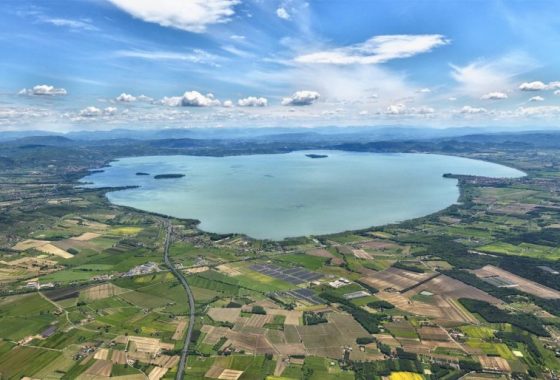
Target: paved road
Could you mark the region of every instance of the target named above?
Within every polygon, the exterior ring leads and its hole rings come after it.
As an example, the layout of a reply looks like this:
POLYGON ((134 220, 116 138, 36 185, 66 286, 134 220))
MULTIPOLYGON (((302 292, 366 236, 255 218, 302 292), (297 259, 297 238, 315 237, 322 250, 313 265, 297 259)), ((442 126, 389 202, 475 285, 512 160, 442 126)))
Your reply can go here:
POLYGON ((181 355, 176 376, 176 380, 182 380, 184 377, 185 366, 188 353, 188 349, 192 334, 195 320, 195 307, 193 294, 182 272, 176 269, 174 265, 170 261, 168 256, 172 230, 172 224, 166 219, 164 223, 166 227, 166 236, 164 248, 164 261, 167 266, 174 275, 181 283, 187 294, 189 305, 189 322, 187 332, 184 341, 184 346, 181 355))

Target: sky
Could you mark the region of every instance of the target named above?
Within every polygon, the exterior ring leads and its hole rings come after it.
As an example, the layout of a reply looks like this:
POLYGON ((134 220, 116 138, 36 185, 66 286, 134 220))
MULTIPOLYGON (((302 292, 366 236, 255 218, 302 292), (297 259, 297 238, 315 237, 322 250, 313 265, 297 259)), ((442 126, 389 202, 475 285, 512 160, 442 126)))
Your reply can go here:
POLYGON ((318 0, 106 0, 3 0, 0 9, 0 131, 44 130, 61 131, 125 128, 260 127, 366 126, 387 125, 427 126, 440 128, 461 126, 560 127, 560 1, 428 0, 420 1, 318 0))

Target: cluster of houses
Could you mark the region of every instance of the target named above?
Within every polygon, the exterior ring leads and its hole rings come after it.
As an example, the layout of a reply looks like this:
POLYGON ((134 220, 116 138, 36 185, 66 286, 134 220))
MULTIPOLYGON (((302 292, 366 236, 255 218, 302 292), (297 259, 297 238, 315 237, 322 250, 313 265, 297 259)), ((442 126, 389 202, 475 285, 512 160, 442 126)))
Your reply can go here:
POLYGON ((54 283, 50 282, 41 284, 38 279, 32 279, 34 280, 29 280, 24 287, 28 289, 34 289, 38 290, 43 289, 48 289, 53 288, 55 287, 54 283))
MULTIPOLYGON (((115 275, 111 274, 104 274, 95 276, 91 278, 91 281, 108 281, 116 277, 130 277, 158 272, 161 271, 157 263, 152 262, 148 262, 137 266, 124 273, 115 275)), ((32 290, 38 290, 51 289, 55 287, 55 283, 51 282, 45 283, 40 283, 38 278, 36 278, 28 281, 23 287, 24 288, 32 290)))
POLYGON ((131 269, 122 276, 124 277, 129 277, 148 274, 161 271, 157 263, 152 262, 148 262, 148 263, 143 264, 135 267, 131 269))

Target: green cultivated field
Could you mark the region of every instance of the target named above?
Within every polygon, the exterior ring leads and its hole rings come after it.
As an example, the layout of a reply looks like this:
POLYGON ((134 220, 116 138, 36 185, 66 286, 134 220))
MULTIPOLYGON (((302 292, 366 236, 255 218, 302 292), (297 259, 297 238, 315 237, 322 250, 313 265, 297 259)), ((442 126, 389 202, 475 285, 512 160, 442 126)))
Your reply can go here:
MULTIPOLYGON (((557 302, 513 288, 496 288, 468 272, 491 264, 532 281, 560 291, 559 277, 538 267, 560 270, 560 212, 557 207, 560 202, 560 149, 541 146, 527 137, 522 146, 490 142, 473 146, 458 142, 409 142, 405 149, 443 153, 451 146, 461 150, 463 156, 499 162, 525 170, 529 176, 515 180, 458 178, 462 201, 436 214, 397 224, 327 236, 294 238, 283 241, 259 241, 239 235, 220 235, 201 232, 192 221, 170 218, 173 228, 171 258, 183 270, 194 293, 196 305, 194 335, 185 378, 201 380, 210 368, 243 370, 240 380, 376 380, 397 371, 421 373, 428 368, 434 374, 425 380, 461 378, 474 369, 467 365, 459 370, 431 361, 430 354, 446 355, 476 363, 479 355, 507 359, 516 379, 543 378, 560 368, 555 352, 560 346, 546 331, 557 335, 560 307, 557 302), (427 272, 439 271, 479 289, 439 289, 435 280, 403 294, 392 288, 397 281, 387 270, 397 262, 410 264, 427 272), (338 297, 363 289, 356 283, 334 290, 327 283, 342 276, 352 281, 374 279, 381 285, 378 294, 349 301, 310 306, 281 292, 307 288, 317 295, 325 293, 338 297), (449 315, 444 303, 459 304, 458 298, 476 297, 481 295, 503 312, 495 324, 482 319, 472 323, 464 307, 459 306, 465 315, 449 315), (289 268, 299 266, 324 275, 319 284, 294 285, 249 269, 260 262, 289 268), (442 348, 420 338, 415 329, 431 326, 466 335, 451 342, 452 348, 442 348), (272 376, 278 360, 286 359, 286 355, 264 356, 265 349, 279 353, 285 344, 296 344, 306 355, 293 357, 279 377, 272 376), (327 322, 312 326, 300 326, 302 311, 325 310, 327 322), (339 364, 343 344, 353 345, 353 360, 344 371, 339 364), (366 307, 369 302, 389 299, 396 307, 388 310, 366 307), (416 308, 414 302, 426 303, 444 316, 421 315, 426 306, 416 308), (209 308, 230 316, 224 323, 207 315, 209 308), (413 343, 426 357, 395 349, 413 343), (335 259, 303 254, 318 249, 327 250, 335 259), (352 252, 363 248, 373 259, 358 259, 352 252), (254 315, 247 311, 260 304, 267 315, 254 315), (375 340, 360 349, 355 338, 370 338, 375 340), (217 352, 226 341, 232 354, 217 352), (529 329, 520 321, 528 321, 539 330, 529 329), (434 295, 419 295, 424 286, 434 295), (371 327, 372 334, 363 331, 362 325, 371 327), (387 340, 394 348, 378 343, 387 340), (252 346, 258 337, 258 349, 252 346)), ((164 233, 161 216, 108 204, 104 190, 76 188, 77 168, 98 168, 116 155, 106 147, 72 149, 21 147, 0 143, 0 202, 0 378, 19 379, 24 376, 49 379, 76 379, 97 360, 72 357, 88 346, 110 350, 110 354, 126 348, 125 343, 111 343, 120 336, 143 336, 171 344, 174 349, 163 354, 175 355, 182 346, 181 338, 172 339, 179 322, 188 314, 184 290, 162 263, 164 233), (69 259, 47 256, 34 249, 20 252, 11 247, 30 238, 47 239, 75 254, 69 259), (52 282, 56 289, 43 292, 51 297, 72 294, 70 298, 49 302, 34 290, 26 288, 27 281, 37 278, 41 284, 52 282), (157 263, 163 272, 121 278, 122 273, 149 261, 157 263), (15 192, 27 201, 7 206, 1 203, 14 197, 15 192), (53 335, 44 339, 36 337, 50 326, 57 326, 53 335), (90 240, 70 239, 86 232, 101 234, 90 240), (48 262, 25 264, 29 258, 53 260, 48 262), (106 274, 114 278, 95 282, 91 278, 106 274), (4 155, 15 163, 9 167, 3 166, 4 155), (20 339, 31 337, 29 343, 17 345, 20 339)), ((155 365, 140 360, 132 366, 113 365, 112 377, 148 373, 155 365)), ((186 151, 178 148, 171 153, 225 155, 224 148, 213 145, 186 151)), ((169 153, 144 146, 141 152, 169 153)), ((172 368, 163 379, 173 379, 177 368, 172 368)), ((232 151, 237 155, 246 151, 239 147, 232 151)), ((119 157, 128 152, 118 147, 119 157)))
POLYGON ((280 263, 291 264, 295 266, 299 266, 304 267, 310 270, 317 270, 324 266, 327 260, 326 258, 307 255, 305 254, 297 254, 293 255, 287 255, 277 258, 276 262, 280 263))
POLYGON ((17 347, 0 356, 0 372, 5 379, 19 379, 24 376, 32 376, 58 358, 61 354, 61 352, 28 347, 17 347))
POLYGON ((554 248, 546 246, 524 243, 516 245, 500 242, 490 244, 480 247, 479 249, 484 252, 502 254, 509 255, 524 256, 534 258, 550 260, 556 260, 560 259, 560 248, 554 248))

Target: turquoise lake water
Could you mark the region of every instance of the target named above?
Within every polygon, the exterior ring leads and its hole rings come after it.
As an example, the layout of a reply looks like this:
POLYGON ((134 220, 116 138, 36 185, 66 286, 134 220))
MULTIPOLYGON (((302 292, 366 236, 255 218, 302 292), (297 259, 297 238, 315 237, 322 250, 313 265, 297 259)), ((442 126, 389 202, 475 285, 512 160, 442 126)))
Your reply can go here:
POLYGON ((480 175, 492 177, 518 177, 525 174, 518 170, 493 163, 456 157, 426 154, 386 154, 333 151, 299 151, 286 154, 275 154, 217 157, 183 156, 153 156, 124 158, 115 161, 102 172, 85 177, 82 181, 92 183, 87 185, 95 187, 136 185, 140 188, 109 192, 108 197, 111 203, 183 218, 200 220, 199 228, 205 231, 219 233, 243 233, 255 238, 279 240, 288 237, 326 234, 359 229, 401 221, 430 214, 454 204, 460 196, 456 180, 443 178, 443 173, 480 175), (171 179, 153 179, 154 174, 181 173, 186 177, 171 179), (327 154, 327 158, 312 159, 305 155, 310 153, 327 154), (147 172, 150 176, 137 176, 136 172, 147 172))

